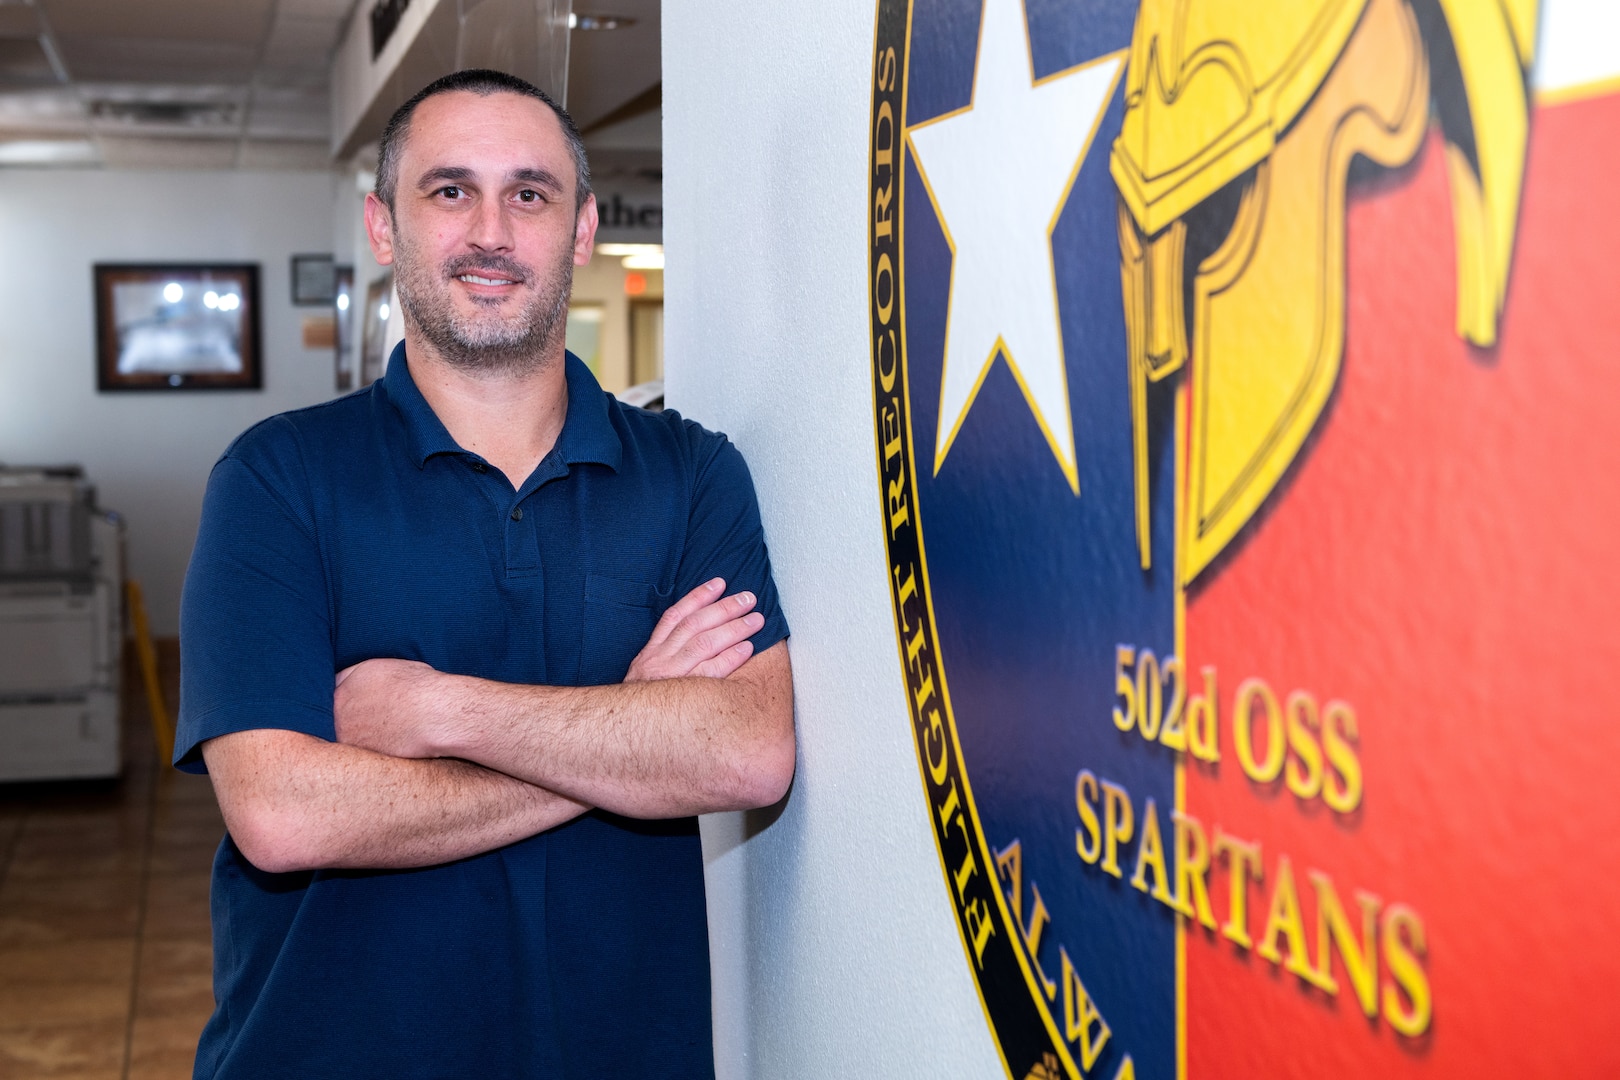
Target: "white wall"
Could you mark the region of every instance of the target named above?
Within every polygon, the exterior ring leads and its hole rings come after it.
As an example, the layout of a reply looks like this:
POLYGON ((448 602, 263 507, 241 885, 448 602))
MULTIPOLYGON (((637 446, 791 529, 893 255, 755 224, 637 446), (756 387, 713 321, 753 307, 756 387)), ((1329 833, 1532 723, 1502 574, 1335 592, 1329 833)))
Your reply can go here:
POLYGON ((330 398, 334 392, 332 350, 302 348, 299 318, 318 308, 295 308, 290 303, 289 258, 296 253, 321 253, 333 250, 336 178, 327 172, 181 172, 89 170, 0 170, 0 460, 8 463, 81 462, 99 489, 102 504, 128 519, 130 571, 145 587, 154 634, 176 634, 181 583, 198 523, 202 494, 211 465, 234 436, 264 416, 330 398), (91 264, 102 261, 158 262, 172 260, 260 263, 264 390, 194 392, 97 393, 91 264))
POLYGON ((664 8, 666 382, 672 406, 732 436, 751 463, 792 637, 800 758, 795 785, 778 819, 765 812, 704 820, 720 1080, 799 1077, 994 1077, 1002 1074, 954 922, 929 824, 903 693, 879 523, 866 308, 865 189, 873 25, 871 0, 771 4, 689 0, 664 8))

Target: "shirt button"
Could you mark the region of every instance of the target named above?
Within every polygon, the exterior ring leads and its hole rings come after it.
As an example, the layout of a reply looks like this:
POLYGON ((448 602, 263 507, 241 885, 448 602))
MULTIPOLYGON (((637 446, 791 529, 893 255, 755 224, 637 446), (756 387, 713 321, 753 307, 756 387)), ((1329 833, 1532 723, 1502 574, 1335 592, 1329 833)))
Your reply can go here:
POLYGON ((484 462, 474 462, 470 465, 474 471, 480 473, 487 473, 488 467, 484 462))
POLYGON ((523 516, 523 511, 521 507, 515 507, 511 512, 510 516, 512 521, 516 522, 522 520, 523 516))

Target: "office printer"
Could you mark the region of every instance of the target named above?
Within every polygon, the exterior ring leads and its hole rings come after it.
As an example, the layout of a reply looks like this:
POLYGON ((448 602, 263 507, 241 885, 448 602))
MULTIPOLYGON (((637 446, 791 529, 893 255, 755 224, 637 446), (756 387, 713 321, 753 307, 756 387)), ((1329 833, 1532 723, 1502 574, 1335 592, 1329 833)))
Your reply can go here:
POLYGON ((116 516, 98 510, 94 490, 77 466, 42 468, 0 466, 0 781, 114 777, 121 771, 119 710, 122 672, 122 527, 116 516))

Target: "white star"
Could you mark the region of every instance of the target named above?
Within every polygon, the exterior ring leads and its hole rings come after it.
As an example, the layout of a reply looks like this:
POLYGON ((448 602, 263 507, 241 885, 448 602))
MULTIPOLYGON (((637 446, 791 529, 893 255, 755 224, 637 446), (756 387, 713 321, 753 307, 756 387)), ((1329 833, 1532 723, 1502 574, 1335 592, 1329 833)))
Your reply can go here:
POLYGON ((1078 495, 1079 487, 1050 238, 1122 70, 1124 53, 1114 53, 1035 82, 1022 0, 984 0, 971 106, 909 128, 908 137, 953 254, 935 467, 937 473, 998 351, 1005 357, 1071 488, 1078 495))

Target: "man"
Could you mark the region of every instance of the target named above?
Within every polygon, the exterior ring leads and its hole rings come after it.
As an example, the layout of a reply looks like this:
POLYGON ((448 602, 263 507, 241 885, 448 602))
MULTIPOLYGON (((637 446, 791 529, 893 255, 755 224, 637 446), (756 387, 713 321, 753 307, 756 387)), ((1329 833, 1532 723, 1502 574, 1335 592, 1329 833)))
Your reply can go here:
POLYGON ((214 862, 215 1010, 201 1038, 197 1077, 691 1077, 712 1075, 707 942, 696 813, 769 805, 784 796, 795 762, 786 636, 746 467, 730 443, 686 420, 620 406, 563 347, 571 268, 589 261, 598 218, 580 139, 568 115, 528 84, 495 72, 461 72, 430 85, 399 110, 387 128, 366 222, 375 257, 394 268, 407 332, 382 381, 362 393, 263 422, 229 447, 212 474, 182 609, 183 696, 176 764, 210 773, 229 832, 214 862))

